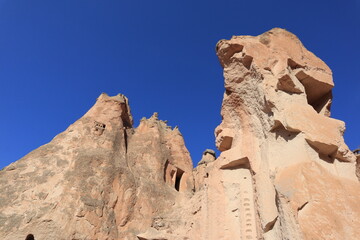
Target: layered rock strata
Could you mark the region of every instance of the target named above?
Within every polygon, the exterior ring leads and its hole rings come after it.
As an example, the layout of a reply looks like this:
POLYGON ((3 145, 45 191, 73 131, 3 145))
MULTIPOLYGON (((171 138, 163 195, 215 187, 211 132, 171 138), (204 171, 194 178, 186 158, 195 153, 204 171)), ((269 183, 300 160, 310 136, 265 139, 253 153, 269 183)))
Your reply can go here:
POLYGON ((102 93, 92 108, 81 118, 47 144, 37 149, 0 171, 0 238, 5 240, 22 239, 48 239, 169 240, 202 239, 206 240, 255 239, 275 240, 286 239, 358 239, 360 220, 360 184, 357 178, 356 163, 360 157, 349 150, 343 139, 345 126, 342 121, 330 118, 333 86, 332 73, 327 65, 304 47, 296 36, 282 29, 275 28, 259 36, 240 36, 218 42, 216 51, 224 71, 225 90, 221 112, 223 122, 215 129, 216 145, 221 153, 217 159, 214 150, 205 150, 197 167, 193 170, 191 158, 178 129, 170 127, 155 114, 148 119, 142 119, 138 127, 134 128, 127 97, 120 95, 112 97, 102 93))

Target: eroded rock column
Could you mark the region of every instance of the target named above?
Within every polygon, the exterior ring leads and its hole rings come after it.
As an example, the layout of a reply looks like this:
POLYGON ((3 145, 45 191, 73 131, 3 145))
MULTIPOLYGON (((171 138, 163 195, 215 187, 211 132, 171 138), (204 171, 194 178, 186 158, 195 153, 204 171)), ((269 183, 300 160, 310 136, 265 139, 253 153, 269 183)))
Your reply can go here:
MULTIPOLYGON (((234 211, 232 215, 228 215, 229 209, 211 210, 229 224, 218 225, 224 228, 224 235, 241 239, 343 239, 339 236, 351 239, 357 236, 360 213, 360 208, 355 205, 356 193, 360 187, 355 174, 355 156, 348 148, 343 139, 345 126, 342 121, 330 118, 333 86, 332 73, 328 66, 305 48, 296 36, 282 29, 273 29, 257 37, 247 36, 235 36, 229 40, 221 40, 217 45, 217 54, 224 70, 225 90, 221 112, 223 121, 215 130, 217 148, 222 152, 215 162, 207 165, 207 170, 201 170, 209 172, 208 189, 217 188, 217 194, 223 194, 223 203, 234 211), (234 228, 237 217, 240 231, 225 231, 234 228), (223 185, 216 184, 214 176, 220 175, 217 180, 223 185), (350 220, 347 216, 351 213, 355 217, 350 220), (324 196, 337 196, 337 200, 333 198, 324 196), (339 185, 347 186, 340 190, 339 185), (352 229, 346 232, 342 228, 352 229), (332 187, 326 187, 330 182, 332 187)), ((215 230, 211 230, 219 237, 224 237, 215 230)))

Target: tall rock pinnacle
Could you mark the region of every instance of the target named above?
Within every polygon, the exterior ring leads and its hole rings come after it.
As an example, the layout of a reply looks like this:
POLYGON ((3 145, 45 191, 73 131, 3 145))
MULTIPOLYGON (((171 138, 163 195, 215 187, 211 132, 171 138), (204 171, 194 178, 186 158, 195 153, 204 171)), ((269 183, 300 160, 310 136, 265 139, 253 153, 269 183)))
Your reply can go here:
POLYGON ((271 240, 290 239, 294 240, 307 239, 356 239, 359 235, 360 214, 359 195, 360 185, 355 173, 355 156, 344 143, 343 136, 345 127, 343 122, 329 117, 333 86, 332 73, 328 66, 304 47, 296 36, 282 29, 275 28, 259 36, 236 36, 229 40, 222 40, 218 42, 216 49, 221 64, 224 69, 225 89, 221 112, 222 122, 215 130, 216 146, 222 152, 215 161, 200 165, 194 170, 195 184, 194 206, 199 209, 194 216, 196 224, 191 239, 262 239, 271 240))
MULTIPOLYGON (((329 117, 332 98, 331 90, 334 86, 331 71, 327 65, 304 47, 296 36, 282 29, 275 28, 257 37, 246 36, 234 37, 230 40, 222 40, 217 45, 217 54, 224 69, 225 89, 221 113, 223 121, 215 130, 217 146, 222 153, 216 161, 222 170, 223 182, 224 194, 237 191, 239 197, 232 202, 230 195, 228 206, 234 204, 234 211, 239 217, 227 216, 228 221, 233 221, 233 234, 238 227, 242 231, 232 235, 235 239, 354 239, 360 233, 357 227, 360 222, 360 208, 357 203, 360 199, 356 192, 360 190, 360 186, 355 174, 355 157, 345 144, 343 138, 345 127, 343 122, 329 117)), ((223 233, 216 232, 217 236, 221 237, 223 233)), ((211 228, 218 224, 215 220, 211 228)))
POLYGON ((159 120, 157 112, 148 119, 142 119, 138 127, 134 128, 127 97, 120 94, 112 97, 102 93, 94 106, 81 118, 47 144, 37 149, 0 171, 0 240, 26 239, 45 240, 49 239, 74 240, 98 239, 103 240, 215 240, 244 239, 283 240, 321 239, 332 240, 357 239, 360 234, 360 214, 359 151, 351 152, 343 140, 345 125, 342 121, 331 118, 332 89, 334 85, 331 71, 327 65, 304 47, 297 37, 283 29, 276 28, 258 36, 235 36, 228 40, 219 40, 215 51, 224 70, 225 88, 221 112, 223 122, 215 129, 216 145, 221 153, 217 159, 214 150, 206 149, 198 166, 193 170, 192 162, 179 129, 167 126, 165 121, 159 120))

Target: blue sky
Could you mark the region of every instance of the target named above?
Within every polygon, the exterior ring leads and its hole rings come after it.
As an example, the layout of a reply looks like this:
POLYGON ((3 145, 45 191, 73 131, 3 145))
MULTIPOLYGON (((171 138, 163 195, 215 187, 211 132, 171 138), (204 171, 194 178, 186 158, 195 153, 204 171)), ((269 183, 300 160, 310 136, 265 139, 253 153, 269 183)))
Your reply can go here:
POLYGON ((84 114, 94 103, 98 95, 103 92, 113 95, 123 93, 129 98, 136 127, 143 116, 150 117, 153 112, 159 112, 160 119, 167 120, 171 126, 179 126, 194 162, 198 162, 204 149, 214 147, 214 129, 221 121, 220 112, 223 90, 222 70, 215 54, 215 45, 219 39, 229 39, 233 35, 258 35, 274 27, 282 27, 296 34, 307 48, 327 63, 333 71, 335 84, 332 117, 345 121, 347 125, 345 139, 351 150, 360 145, 360 95, 359 36, 360 22, 360 0, 299 1, 205 1, 141 0, 121 1, 63 0, 59 1, 39 0, 0 0, 0 123, 2 128, 0 136, 0 169, 47 142, 84 114))

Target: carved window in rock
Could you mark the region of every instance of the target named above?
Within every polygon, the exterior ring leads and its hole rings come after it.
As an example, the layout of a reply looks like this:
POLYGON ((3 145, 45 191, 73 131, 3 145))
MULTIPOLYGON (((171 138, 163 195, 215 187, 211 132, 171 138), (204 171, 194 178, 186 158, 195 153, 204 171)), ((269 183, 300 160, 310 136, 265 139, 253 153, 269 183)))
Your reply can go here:
POLYGON ((177 169, 175 177, 175 188, 178 192, 180 190, 180 186, 181 182, 184 172, 185 171, 180 170, 182 169, 177 169))
POLYGON ((94 122, 94 126, 93 130, 94 134, 99 136, 102 135, 105 129, 106 125, 102 123, 95 121, 94 122))
POLYGON ((181 189, 182 179, 184 172, 184 171, 170 163, 168 162, 170 161, 166 161, 164 169, 164 181, 169 185, 173 187, 178 191, 182 190, 181 189))
POLYGON ((25 239, 26 240, 35 240, 34 235, 32 234, 28 234, 25 239))

